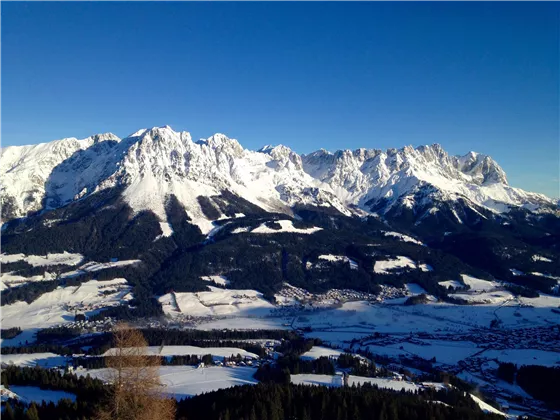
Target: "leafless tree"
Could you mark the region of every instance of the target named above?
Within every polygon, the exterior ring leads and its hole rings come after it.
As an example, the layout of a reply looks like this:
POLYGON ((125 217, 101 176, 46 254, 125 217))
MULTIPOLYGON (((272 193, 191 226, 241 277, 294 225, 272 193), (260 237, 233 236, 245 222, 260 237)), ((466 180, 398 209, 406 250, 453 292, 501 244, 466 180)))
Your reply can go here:
POLYGON ((115 345, 111 350, 107 358, 107 367, 104 379, 111 384, 111 393, 109 399, 98 414, 98 420, 171 420, 175 418, 176 405, 174 400, 164 396, 159 375, 160 358, 147 355, 147 343, 141 332, 124 323, 120 323, 115 326, 113 334, 115 345))

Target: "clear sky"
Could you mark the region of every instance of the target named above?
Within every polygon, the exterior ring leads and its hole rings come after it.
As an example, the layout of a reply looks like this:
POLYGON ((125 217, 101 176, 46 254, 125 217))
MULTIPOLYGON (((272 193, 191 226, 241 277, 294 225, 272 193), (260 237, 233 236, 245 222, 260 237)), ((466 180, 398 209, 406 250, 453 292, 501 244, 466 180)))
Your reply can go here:
POLYGON ((196 140, 219 131, 237 139, 247 148, 256 149, 265 144, 284 144, 303 154, 317 149, 382 148, 438 143, 454 155, 473 150, 493 156, 507 173, 511 185, 559 197, 559 66, 560 6, 557 2, 433 3, 424 2, 362 3, 213 3, 3 2, 1 6, 2 146, 37 143, 65 137, 83 138, 99 132, 112 132, 122 137, 144 127, 170 125, 176 130, 188 130, 196 140))

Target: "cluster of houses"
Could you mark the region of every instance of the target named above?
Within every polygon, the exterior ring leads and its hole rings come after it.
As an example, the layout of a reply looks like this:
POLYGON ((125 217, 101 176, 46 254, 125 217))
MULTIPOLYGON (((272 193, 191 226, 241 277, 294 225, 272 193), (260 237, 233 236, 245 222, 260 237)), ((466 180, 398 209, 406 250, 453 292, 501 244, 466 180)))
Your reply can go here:
POLYGON ((361 301, 380 302, 385 299, 389 299, 403 297, 407 295, 406 290, 389 286, 381 286, 381 291, 378 295, 349 289, 332 289, 324 293, 316 294, 310 292, 304 289, 293 286, 287 283, 285 283, 283 288, 276 294, 276 299, 279 306, 295 307, 298 309, 307 309, 322 308, 345 302, 354 301, 361 301))

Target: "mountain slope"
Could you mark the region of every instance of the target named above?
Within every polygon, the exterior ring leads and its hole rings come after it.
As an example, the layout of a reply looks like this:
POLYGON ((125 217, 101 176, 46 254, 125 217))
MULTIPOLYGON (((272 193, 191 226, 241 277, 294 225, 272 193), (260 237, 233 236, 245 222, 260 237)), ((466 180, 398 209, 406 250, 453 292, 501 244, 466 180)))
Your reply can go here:
MULTIPOLYGON (((45 206, 44 200, 48 187, 47 182, 53 174, 53 170, 59 165, 70 160, 80 153, 84 153, 91 159, 106 156, 108 149, 121 140, 116 136, 109 133, 92 136, 82 140, 70 138, 29 146, 14 146, 2 148, 0 160, 0 171, 2 202, 2 220, 23 216, 29 212, 41 210, 45 206)), ((59 180, 65 183, 70 182, 73 174, 68 174, 67 179, 59 180)))
MULTIPOLYGON (((267 146, 258 151, 245 150, 237 141, 220 134, 194 143, 189 133, 164 127, 141 130, 121 140, 108 133, 82 140, 68 139, 41 145, 5 148, 0 159, 2 187, 2 253, 42 256, 66 252, 83 255, 85 263, 109 263, 115 259, 142 263, 92 272, 80 272, 71 267, 55 267, 65 282, 69 276, 77 283, 93 278, 125 278, 132 283, 140 314, 158 314, 162 309, 153 297, 171 291, 192 292, 206 290, 205 276, 226 276, 232 289, 257 289, 270 299, 287 284, 321 294, 333 289, 351 289, 366 293, 378 293, 382 284, 400 287, 414 281, 435 297, 447 298, 447 291, 438 283, 460 278, 460 274, 505 281, 520 287, 548 293, 554 291, 560 274, 560 219, 555 212, 555 203, 543 196, 509 187, 503 171, 491 158, 473 153, 460 157, 449 156, 437 145, 395 150, 319 151, 302 157, 284 146, 267 146), (380 272, 375 265, 394 267, 380 272)), ((2 265, 3 271, 19 283, 1 295, 10 302, 37 294, 60 283, 42 269, 20 261, 2 265), (37 276, 46 281, 34 283, 37 276)))

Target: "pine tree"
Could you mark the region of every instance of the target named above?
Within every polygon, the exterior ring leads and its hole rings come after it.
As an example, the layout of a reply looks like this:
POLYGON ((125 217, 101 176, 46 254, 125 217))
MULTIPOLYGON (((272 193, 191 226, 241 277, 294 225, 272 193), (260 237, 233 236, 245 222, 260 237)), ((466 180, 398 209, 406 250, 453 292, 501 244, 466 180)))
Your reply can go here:
POLYGON ((33 401, 25 413, 25 419, 28 420, 40 420, 36 404, 33 401))
POLYGON ((259 416, 259 420, 268 420, 268 416, 267 409, 265 404, 259 403, 258 406, 259 416))
POLYGON ((388 420, 388 417, 386 405, 384 402, 381 407, 381 409, 379 413, 378 419, 381 420, 388 420))
POLYGON ((5 420, 15 420, 15 415, 13 410, 9 402, 7 402, 3 413, 2 418, 5 420))
POLYGON ((251 420, 257 420, 257 417, 254 405, 251 409, 251 410, 249 418, 251 420))

